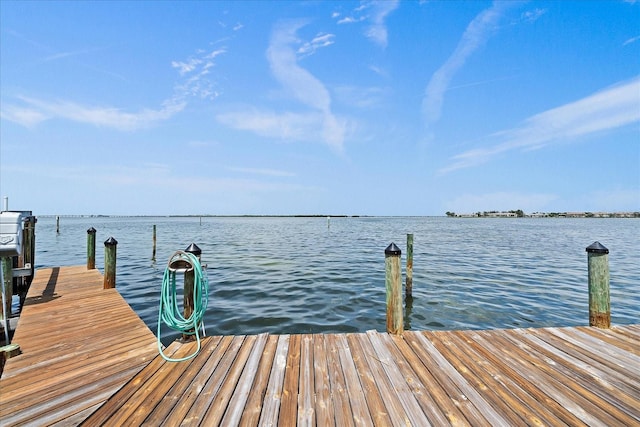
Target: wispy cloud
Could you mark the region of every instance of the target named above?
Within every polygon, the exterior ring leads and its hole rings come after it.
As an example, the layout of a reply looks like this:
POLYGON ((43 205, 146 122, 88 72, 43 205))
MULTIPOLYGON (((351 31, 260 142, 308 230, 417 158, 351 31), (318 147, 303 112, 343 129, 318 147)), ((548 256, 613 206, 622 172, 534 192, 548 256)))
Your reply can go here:
POLYGON ((229 167, 228 170, 235 172, 259 175, 277 177, 292 177, 297 176, 293 173, 289 172, 280 170, 260 168, 233 167, 229 167))
POLYGON ((342 86, 341 86, 337 86, 332 89, 337 99, 343 104, 352 106, 357 108, 368 109, 378 107, 383 104, 385 97, 389 96, 391 91, 389 88, 375 87, 342 86))
POLYGON ((213 99, 217 97, 219 93, 215 88, 215 84, 213 80, 208 77, 211 68, 215 67, 215 59, 226 52, 225 47, 211 51, 199 50, 196 55, 189 58, 185 61, 172 61, 171 66, 177 69, 183 80, 176 84, 174 89, 177 97, 185 98, 190 96, 206 99, 213 99))
POLYGON ((640 36, 635 36, 637 37, 630 38, 626 40, 623 44, 623 46, 625 46, 632 43, 637 42, 639 39, 640 41, 640 36))
POLYGON ((279 113, 248 107, 244 107, 234 111, 229 111, 217 115, 216 119, 221 123, 236 129, 251 131, 263 137, 274 138, 289 141, 310 141, 317 140, 318 129, 322 129, 324 125, 324 118, 322 114, 315 112, 298 113, 288 112, 279 113))
POLYGON ((32 126, 45 120, 54 119, 65 119, 77 122, 129 131, 147 127, 159 121, 165 120, 184 109, 186 102, 176 99, 171 99, 164 102, 161 108, 156 110, 148 109, 133 113, 110 107, 104 107, 88 106, 68 101, 49 101, 21 96, 17 98, 25 105, 20 107, 13 105, 2 106, 1 118, 26 126, 32 126))
POLYGON ((372 23, 366 31, 366 36, 373 40, 377 44, 383 48, 387 46, 388 40, 388 34, 385 22, 386 17, 394 10, 398 7, 398 0, 392 1, 377 1, 372 3, 372 14, 371 19, 372 23))
POLYGON ((528 150, 541 148, 548 145, 618 128, 640 121, 640 76, 630 81, 620 83, 574 102, 537 114, 525 120, 521 126, 494 134, 492 138, 503 141, 488 147, 469 150, 454 156, 451 164, 439 171, 445 173, 482 164, 499 154, 516 149, 528 150))
POLYGON ((296 100, 312 111, 297 113, 288 112, 279 113, 251 110, 224 113, 217 116, 219 121, 236 128, 250 130, 262 135, 293 140, 308 140, 321 133, 321 140, 338 152, 342 152, 344 139, 344 123, 333 115, 331 108, 331 100, 329 92, 320 80, 298 64, 297 51, 296 47, 298 40, 296 33, 306 23, 302 21, 285 21, 276 26, 272 34, 266 54, 273 75, 289 96, 296 100))
POLYGON ((422 106, 422 111, 428 126, 438 121, 441 115, 444 95, 448 88, 453 77, 459 69, 463 67, 469 57, 481 47, 495 32, 506 11, 516 3, 496 1, 493 5, 476 16, 467 27, 453 53, 447 60, 432 76, 426 88, 422 106))
POLYGON ((48 100, 27 96, 16 96, 17 103, 3 101, 0 113, 0 118, 28 127, 33 126, 50 119, 63 119, 126 131, 131 131, 152 126, 158 122, 166 120, 185 109, 189 98, 193 97, 205 99, 213 99, 219 95, 211 79, 207 77, 211 69, 215 64, 214 59, 227 51, 223 48, 211 51, 198 51, 196 56, 183 61, 172 61, 171 66, 177 69, 181 79, 173 87, 174 94, 164 101, 159 108, 155 109, 146 108, 135 112, 128 112, 121 108, 90 105, 85 105, 67 100, 48 100))
POLYGON ((535 9, 526 11, 521 14, 521 17, 523 21, 529 22, 533 22, 537 20, 544 15, 547 11, 547 9, 543 9, 537 8, 535 9))
POLYGON ((318 33, 311 41, 303 43, 297 51, 300 57, 304 57, 309 56, 315 53, 318 49, 332 45, 335 41, 334 42, 335 35, 332 34, 318 33))
POLYGON ((384 1, 372 1, 364 2, 352 11, 350 15, 342 17, 340 13, 334 12, 331 16, 337 20, 337 24, 351 24, 359 22, 365 22, 368 24, 364 32, 365 36, 370 39, 375 43, 384 48, 388 45, 388 33, 385 21, 388 15, 396 9, 399 4, 399 0, 386 0, 384 1))

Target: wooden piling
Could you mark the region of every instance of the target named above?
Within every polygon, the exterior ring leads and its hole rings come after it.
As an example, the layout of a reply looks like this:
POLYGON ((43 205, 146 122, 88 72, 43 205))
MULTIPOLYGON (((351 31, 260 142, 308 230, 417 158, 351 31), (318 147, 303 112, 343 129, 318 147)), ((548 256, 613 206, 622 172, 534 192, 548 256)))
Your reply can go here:
POLYGON ((2 314, 2 319, 8 319, 11 315, 11 310, 13 291, 13 257, 1 257, 2 269, 2 277, 0 278, 2 281, 2 286, 4 290, 4 301, 3 299, 4 304, 0 304, 2 306, 2 310, 0 310, 0 314, 2 314))
POLYGON ((388 333, 396 335, 402 335, 404 327, 403 324, 403 313, 401 292, 402 286, 400 261, 401 255, 401 250, 392 242, 385 250, 385 269, 386 299, 386 328, 388 333))
MULTIPOLYGON (((186 320, 193 314, 194 308, 194 294, 195 272, 195 265, 194 268, 189 269, 185 272, 184 281, 183 315, 186 320)), ((193 243, 185 249, 185 252, 194 254, 200 261, 201 255, 201 251, 199 247, 193 243)), ((193 329, 186 332, 182 336, 183 341, 193 339, 193 329)))
POLYGON ((610 304, 610 282, 608 258, 609 250, 597 241, 586 248, 588 255, 588 279, 589 301, 589 325, 606 329, 610 328, 611 323, 610 304))
POLYGON ((25 246, 24 259, 25 265, 28 264, 31 266, 31 274, 28 279, 30 283, 33 278, 35 270, 35 248, 36 244, 35 233, 35 224, 37 223, 37 219, 35 216, 31 216, 25 223, 25 246))
POLYGON ((112 236, 104 242, 105 248, 104 276, 103 287, 104 289, 115 288, 116 286, 116 264, 117 242, 112 236))
POLYGON ((60 217, 58 216, 56 216, 56 233, 59 234, 60 230, 60 217))
POLYGON ((413 278, 413 234, 407 234, 407 244, 406 267, 406 275, 405 296, 407 299, 412 298, 413 278))
POLYGON ((153 240, 152 257, 152 261, 155 261, 156 259, 156 241, 157 243, 156 236, 156 226, 154 223, 153 228, 153 234, 152 238, 153 240))
POLYGON ((96 229, 92 227, 87 230, 87 270, 95 269, 95 258, 96 248, 95 244, 96 234, 96 229))

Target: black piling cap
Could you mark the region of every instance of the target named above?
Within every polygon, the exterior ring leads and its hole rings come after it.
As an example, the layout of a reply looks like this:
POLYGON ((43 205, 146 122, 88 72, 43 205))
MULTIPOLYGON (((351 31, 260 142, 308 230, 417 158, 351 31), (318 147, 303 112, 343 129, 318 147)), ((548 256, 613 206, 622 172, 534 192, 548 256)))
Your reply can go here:
POLYGON ((401 254, 401 250, 392 242, 385 250, 385 255, 388 256, 400 256, 401 254))
POLYGON ((599 242, 597 241, 596 241, 586 248, 586 252, 591 253, 604 254, 608 254, 609 250, 599 242))
POLYGON ((110 237, 104 242, 105 246, 114 246, 118 244, 118 242, 112 237, 110 237))
POLYGON ((200 256, 202 252, 200 248, 194 243, 191 243, 185 250, 185 252, 190 253, 196 256, 200 256))
POLYGON ((96 233, 96 229, 93 227, 92 227, 88 229, 87 232, 89 234, 94 234, 96 233))

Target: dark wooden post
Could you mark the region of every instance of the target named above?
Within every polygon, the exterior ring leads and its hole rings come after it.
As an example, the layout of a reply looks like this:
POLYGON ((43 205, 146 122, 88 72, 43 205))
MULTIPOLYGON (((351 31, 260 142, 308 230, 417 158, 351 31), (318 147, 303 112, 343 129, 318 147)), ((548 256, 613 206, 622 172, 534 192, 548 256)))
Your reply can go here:
POLYGON ((96 248, 95 244, 96 234, 96 229, 92 227, 87 230, 87 270, 95 269, 95 258, 96 248))
POLYGON ((401 291, 402 287, 400 259, 401 257, 401 250, 392 242, 385 250, 385 263, 386 303, 386 324, 387 332, 392 334, 399 335, 403 334, 403 313, 401 291))
POLYGON ((104 242, 105 247, 104 276, 103 287, 104 289, 115 288, 116 286, 116 264, 117 242, 112 236, 104 242))
POLYGON ((59 234, 60 230, 60 217, 58 216, 56 216, 56 233, 59 234))
POLYGON ((405 295, 407 299, 412 298, 412 292, 413 284, 412 286, 413 276, 413 234, 407 234, 407 244, 406 267, 406 280, 405 295))
POLYGON ((152 257, 152 261, 155 261, 156 259, 156 226, 154 223, 153 228, 153 242, 152 257))
MULTIPOLYGON (((194 308, 194 290, 195 274, 194 268, 189 269, 185 272, 184 281, 184 288, 183 315, 186 320, 193 314, 194 308)), ((193 254, 200 260, 201 256, 201 249, 195 244, 193 243, 185 249, 185 252, 193 254)), ((186 333, 182 336, 183 341, 194 338, 192 334, 186 333)), ((194 332, 190 330, 186 332, 194 332)))
POLYGON ((4 297, 4 304, 0 304, 2 306, 2 310, 0 310, 3 319, 8 319, 11 314, 11 310, 13 290, 13 257, 8 256, 0 258, 2 265, 3 277, 1 277, 4 297))
POLYGON ((602 328, 610 328, 611 321, 610 306, 610 281, 608 259, 609 250, 597 241, 586 248, 588 255, 588 278, 589 300, 589 325, 602 328))

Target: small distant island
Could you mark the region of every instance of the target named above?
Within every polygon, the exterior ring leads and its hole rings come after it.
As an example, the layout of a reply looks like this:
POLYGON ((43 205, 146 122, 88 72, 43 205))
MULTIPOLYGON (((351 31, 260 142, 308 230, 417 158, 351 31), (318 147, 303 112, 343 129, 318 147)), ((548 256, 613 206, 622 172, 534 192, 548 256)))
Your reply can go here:
POLYGON ((479 217, 482 218, 522 218, 526 217, 535 218, 541 218, 545 217, 556 218, 640 218, 640 212, 536 212, 528 214, 519 209, 518 210, 502 211, 487 211, 471 213, 458 214, 454 212, 446 211, 446 217, 473 218, 479 217))

